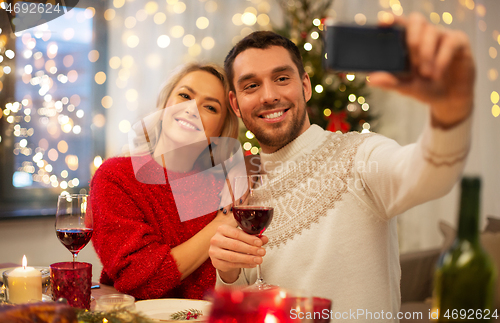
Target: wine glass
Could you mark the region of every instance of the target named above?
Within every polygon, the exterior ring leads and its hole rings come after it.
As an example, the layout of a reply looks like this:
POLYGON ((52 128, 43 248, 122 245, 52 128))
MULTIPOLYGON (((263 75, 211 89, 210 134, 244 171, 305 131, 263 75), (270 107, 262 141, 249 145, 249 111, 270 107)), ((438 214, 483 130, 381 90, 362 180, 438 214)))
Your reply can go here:
MULTIPOLYGON (((235 185, 234 190, 238 196, 235 201, 233 211, 234 216, 241 229, 248 234, 257 236, 260 238, 271 222, 273 217, 274 212, 272 194, 269 184, 269 180, 267 175, 250 175, 235 177, 235 185)), ((261 270, 261 266, 257 264, 257 279, 252 288, 263 290, 275 287, 264 282, 261 270)))
POLYGON ((58 198, 55 227, 57 236, 61 243, 73 254, 73 262, 75 262, 79 251, 85 247, 90 240, 93 232, 93 222, 89 196, 86 194, 61 194, 58 198))

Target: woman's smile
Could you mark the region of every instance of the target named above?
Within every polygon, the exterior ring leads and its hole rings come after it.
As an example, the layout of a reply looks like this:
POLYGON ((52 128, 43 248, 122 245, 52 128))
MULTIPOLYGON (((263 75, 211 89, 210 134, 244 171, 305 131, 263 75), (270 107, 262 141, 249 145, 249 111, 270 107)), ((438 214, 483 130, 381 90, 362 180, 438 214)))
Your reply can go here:
POLYGON ((178 125, 183 129, 190 131, 201 131, 201 129, 193 123, 183 118, 174 118, 178 125))

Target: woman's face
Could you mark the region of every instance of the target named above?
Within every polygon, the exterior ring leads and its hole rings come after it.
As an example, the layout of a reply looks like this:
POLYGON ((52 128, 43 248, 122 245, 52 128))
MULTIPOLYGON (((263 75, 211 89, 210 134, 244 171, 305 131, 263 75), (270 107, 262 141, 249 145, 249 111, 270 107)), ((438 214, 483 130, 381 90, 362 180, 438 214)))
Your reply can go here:
POLYGON ((165 109, 162 126, 168 137, 172 140, 179 143, 192 143, 204 140, 207 138, 220 136, 225 118, 228 112, 225 103, 225 94, 222 82, 215 76, 205 71, 194 71, 184 76, 176 85, 168 98, 165 109))

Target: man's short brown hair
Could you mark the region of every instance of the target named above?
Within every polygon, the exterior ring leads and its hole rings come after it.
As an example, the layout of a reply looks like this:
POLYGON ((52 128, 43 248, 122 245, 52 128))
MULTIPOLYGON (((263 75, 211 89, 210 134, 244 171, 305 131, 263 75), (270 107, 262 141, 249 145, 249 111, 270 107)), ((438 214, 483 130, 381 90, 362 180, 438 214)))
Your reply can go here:
POLYGON ((228 79, 230 90, 235 92, 234 79, 233 81, 234 75, 233 66, 235 58, 242 52, 250 48, 266 49, 273 46, 277 46, 285 48, 289 53, 292 60, 296 66, 301 77, 303 76, 305 72, 300 52, 297 46, 292 41, 287 38, 270 31, 256 31, 247 36, 236 44, 230 51, 226 57, 224 63, 224 67, 228 79))

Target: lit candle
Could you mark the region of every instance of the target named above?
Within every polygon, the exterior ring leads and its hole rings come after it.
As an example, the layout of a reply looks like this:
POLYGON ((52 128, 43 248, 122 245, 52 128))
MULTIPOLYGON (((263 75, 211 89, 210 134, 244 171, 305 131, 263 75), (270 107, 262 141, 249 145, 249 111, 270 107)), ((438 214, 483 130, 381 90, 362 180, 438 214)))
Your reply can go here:
POLYGON ((42 300, 42 279, 40 271, 32 267, 27 267, 27 260, 25 255, 22 261, 22 267, 16 268, 9 273, 8 278, 8 296, 9 302, 15 304, 26 303, 33 300, 42 300))

